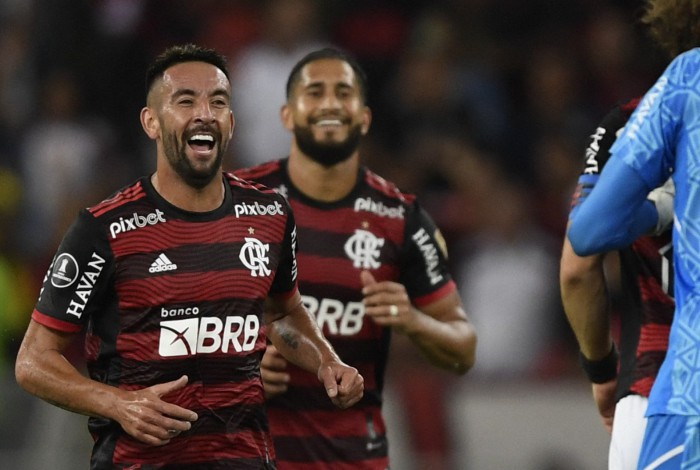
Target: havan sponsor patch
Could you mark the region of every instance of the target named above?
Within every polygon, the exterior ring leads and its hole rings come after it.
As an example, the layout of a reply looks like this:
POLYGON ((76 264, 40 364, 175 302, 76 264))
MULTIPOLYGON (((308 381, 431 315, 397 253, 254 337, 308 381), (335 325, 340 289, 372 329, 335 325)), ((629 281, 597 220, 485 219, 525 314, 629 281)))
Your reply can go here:
POLYGON ((93 252, 89 261, 75 288, 73 296, 65 312, 80 318, 105 265, 105 259, 100 256, 95 252, 93 252))

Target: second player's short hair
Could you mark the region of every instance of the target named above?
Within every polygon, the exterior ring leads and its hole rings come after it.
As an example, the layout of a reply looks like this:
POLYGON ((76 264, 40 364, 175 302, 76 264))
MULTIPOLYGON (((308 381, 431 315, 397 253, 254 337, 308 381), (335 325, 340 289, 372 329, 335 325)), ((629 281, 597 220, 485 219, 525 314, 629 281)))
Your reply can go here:
POLYGON ((292 93, 293 88, 300 80, 302 69, 308 64, 319 60, 330 59, 336 59, 347 63, 354 71, 360 90, 362 100, 366 103, 368 90, 368 82, 366 73, 357 60, 350 54, 340 49, 327 47, 310 52, 297 62, 292 69, 289 75, 286 86, 286 96, 288 100, 292 93))

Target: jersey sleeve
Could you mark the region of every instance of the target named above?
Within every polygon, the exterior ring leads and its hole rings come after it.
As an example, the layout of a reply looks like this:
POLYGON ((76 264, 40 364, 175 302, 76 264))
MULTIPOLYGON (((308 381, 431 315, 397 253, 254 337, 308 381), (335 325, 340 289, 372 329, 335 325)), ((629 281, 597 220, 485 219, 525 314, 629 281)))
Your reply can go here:
POLYGON ((407 211, 407 216, 404 246, 404 250, 401 262, 401 270, 400 281, 405 286, 410 297, 417 306, 425 305, 437 300, 457 289, 448 268, 446 243, 439 229, 430 216, 418 203, 414 202, 411 210, 407 211))
POLYGON ((297 249, 297 235, 295 219, 292 209, 287 200, 283 197, 278 195, 281 202, 285 205, 288 215, 286 229, 280 257, 280 261, 270 292, 273 295, 291 295, 297 290, 297 280, 298 270, 296 257, 297 249))
POLYGON ((610 157, 610 150, 618 135, 622 130, 638 100, 632 100, 624 104, 619 104, 612 109, 608 113, 601 121, 593 133, 589 135, 584 154, 584 165, 578 180, 576 188, 572 197, 569 217, 573 219, 581 204, 585 201, 597 182, 603 169, 610 157))
POLYGON ((113 256, 104 231, 88 210, 82 210, 69 229, 60 244, 46 275, 32 317, 36 321, 47 327, 67 332, 79 332, 88 321, 104 304, 104 294, 107 290, 113 263, 113 256))

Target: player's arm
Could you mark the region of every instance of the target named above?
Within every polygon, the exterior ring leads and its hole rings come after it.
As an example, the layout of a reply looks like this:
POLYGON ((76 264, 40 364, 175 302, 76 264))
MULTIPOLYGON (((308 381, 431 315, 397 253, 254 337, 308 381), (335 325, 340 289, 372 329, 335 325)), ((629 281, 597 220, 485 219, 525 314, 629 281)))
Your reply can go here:
POLYGON ((197 419, 196 413, 161 400, 162 395, 184 387, 187 382, 187 377, 138 391, 127 391, 92 380, 81 373, 67 360, 63 353, 73 340, 76 333, 65 333, 31 320, 18 353, 15 368, 16 379, 25 390, 48 402, 67 410, 89 416, 106 418, 117 421, 129 435, 147 444, 163 445, 182 432, 190 429, 192 421, 197 419))
MULTIPOLYGON (((569 240, 565 236, 560 263, 560 289, 563 307, 569 324, 576 337, 580 350, 579 355, 581 363, 591 382, 593 396, 606 429, 611 432, 616 402, 618 360, 611 332, 609 314, 609 300, 604 265, 607 254, 599 254, 583 257, 574 252, 569 240)), ((637 105, 638 99, 614 107, 603 119, 589 139, 584 155, 584 166, 572 199, 572 210, 569 218, 574 217, 599 180, 601 172, 610 158, 610 151, 618 134, 637 105)))
MULTIPOLYGON (((325 388, 329 397, 336 406, 346 408, 353 405, 362 398, 364 391, 364 379, 355 368, 349 366, 342 362, 317 325, 312 315, 304 306, 297 287, 296 242, 296 226, 293 212, 287 201, 282 196, 278 196, 281 203, 285 205, 288 215, 285 240, 280 261, 265 311, 265 321, 268 338, 285 359, 316 375, 325 388)), ((271 394, 270 385, 276 385, 270 380, 270 373, 280 372, 277 376, 277 391, 283 391, 286 387, 284 380, 279 377, 285 373, 269 366, 273 355, 266 352, 261 362, 261 373, 267 396, 271 394)))
MULTIPOLYGON (((569 239, 565 236, 560 263, 560 289, 563 305, 567 319, 576 337, 583 357, 593 360, 603 359, 610 352, 613 346, 609 317, 607 283, 603 263, 606 255, 602 253, 585 256, 580 256, 575 253, 569 239)), ((618 134, 626 123, 629 116, 637 106, 639 100, 635 99, 614 107, 603 119, 589 139, 584 154, 584 166, 572 198, 570 220, 574 219, 600 179, 601 173, 606 167, 611 155, 610 151, 618 134)))
POLYGON ((660 219, 655 205, 646 197, 651 190, 663 184, 673 172, 676 162, 675 151, 683 117, 687 115, 685 108, 687 103, 693 101, 687 97, 695 93, 693 83, 685 68, 687 56, 681 55, 675 59, 645 96, 637 109, 630 118, 634 125, 626 127, 611 149, 612 157, 601 174, 600 179, 586 202, 573 217, 568 236, 575 252, 582 256, 608 251, 628 245, 640 235, 658 226, 660 219))
POLYGON ((641 235, 654 230, 659 220, 659 216, 655 204, 647 199, 650 189, 638 173, 619 159, 613 158, 608 162, 598 182, 586 201, 572 217, 567 236, 575 253, 581 256, 616 250, 629 245, 641 235))
POLYGON ((362 271, 361 276, 363 287, 365 314, 381 325, 391 327, 410 338, 432 364, 458 374, 465 374, 474 364, 477 339, 476 332, 463 309, 458 293, 454 290, 436 301, 423 305, 419 308, 412 304, 405 287, 401 283, 390 281, 377 282, 369 271, 362 271))
POLYGON ((110 248, 102 227, 87 210, 83 210, 66 233, 57 251, 57 256, 44 281, 41 293, 16 359, 15 370, 18 383, 29 392, 51 403, 68 410, 90 416, 112 419, 118 422, 127 433, 146 444, 161 445, 190 427, 190 421, 197 420, 197 415, 193 412, 160 400, 161 395, 185 386, 187 378, 183 377, 178 380, 137 391, 127 391, 92 380, 81 373, 64 357, 64 352, 87 320, 94 314, 99 314, 101 293, 108 289, 109 283, 110 248), (85 266, 98 257, 106 264, 92 281, 96 283, 80 317, 68 313, 78 284, 58 285, 53 281, 61 260, 69 258, 75 262, 74 271, 78 271, 80 266, 85 266))
POLYGON ((415 201, 407 208, 403 243, 400 258, 400 276, 398 280, 375 279, 375 274, 367 271, 360 272, 365 314, 380 325, 390 327, 409 338, 433 365, 460 375, 465 373, 474 365, 476 351, 477 335, 464 310, 455 284, 449 272, 447 247, 443 237, 431 216, 415 201))
POLYGON ((604 269, 604 254, 581 257, 575 254, 568 240, 564 240, 560 268, 560 290, 565 314, 578 342, 581 362, 591 383, 593 396, 604 426, 611 433, 616 401, 618 359, 611 332, 609 310, 609 300, 604 269))
POLYGON ((590 360, 600 360, 612 350, 613 342, 610 325, 608 295, 603 263, 605 255, 601 254, 582 257, 576 254, 567 238, 564 242, 560 264, 560 288, 563 305, 567 319, 576 337, 582 354, 590 360))
POLYGON ((274 312, 281 312, 281 316, 268 324, 268 336, 275 347, 283 357, 298 366, 316 375, 323 384, 329 397, 335 405, 341 408, 347 408, 358 402, 362 398, 364 391, 364 380, 357 370, 343 363, 328 341, 323 335, 309 311, 304 307, 300 294, 296 289, 291 297, 279 295, 272 298, 272 308, 266 310, 274 312))
MULTIPOLYGON (((609 321, 607 284, 603 264, 605 254, 596 254, 588 256, 580 256, 576 254, 568 238, 565 238, 560 263, 560 288, 563 305, 567 318, 577 339, 581 352, 586 359, 593 361, 599 360, 609 355, 613 347, 609 321)), ((670 178, 665 184, 650 193, 643 205, 653 204, 658 216, 658 223, 651 229, 652 234, 661 234, 669 228, 673 218, 673 208, 674 188, 673 183, 670 178)))

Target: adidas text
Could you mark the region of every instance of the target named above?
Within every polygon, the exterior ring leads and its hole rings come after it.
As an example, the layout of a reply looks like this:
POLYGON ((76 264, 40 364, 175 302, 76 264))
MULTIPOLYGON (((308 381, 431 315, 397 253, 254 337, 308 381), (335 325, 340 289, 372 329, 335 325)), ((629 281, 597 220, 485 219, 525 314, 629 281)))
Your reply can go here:
POLYGON ((173 271, 177 269, 177 265, 171 262, 169 258, 165 254, 161 253, 157 259, 152 263, 149 269, 149 273, 165 272, 169 271, 173 271))

